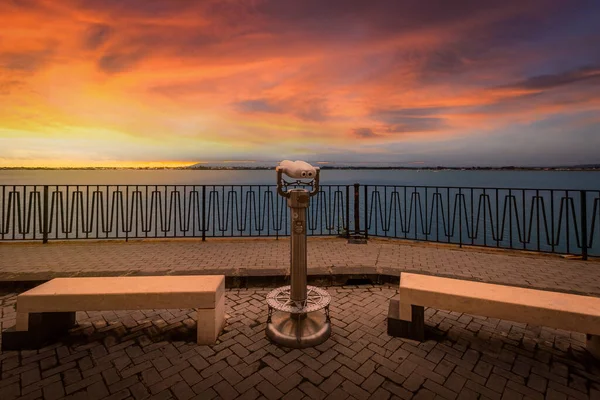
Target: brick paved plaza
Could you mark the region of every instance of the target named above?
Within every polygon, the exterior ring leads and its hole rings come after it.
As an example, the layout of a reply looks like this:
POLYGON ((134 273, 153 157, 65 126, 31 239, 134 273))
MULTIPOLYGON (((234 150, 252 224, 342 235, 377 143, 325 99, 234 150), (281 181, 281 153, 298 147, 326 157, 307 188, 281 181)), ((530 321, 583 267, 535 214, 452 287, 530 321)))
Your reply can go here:
MULTIPOLYGON (((273 239, 211 239, 204 242, 197 240, 157 240, 121 242, 105 241, 82 241, 38 243, 0 243, 0 281, 44 280, 61 276, 97 276, 191 274, 223 274, 227 276, 286 276, 289 272, 289 238, 273 239)), ((347 240, 336 238, 308 238, 308 269, 310 275, 379 274, 397 276, 403 271, 415 272, 521 286, 563 291, 600 296, 600 263, 596 261, 585 261, 566 259, 559 256, 480 248, 461 249, 455 245, 407 242, 396 240, 370 239, 367 245, 347 244, 347 240)))
MULTIPOLYGON (((227 290, 227 326, 216 346, 199 346, 195 344, 195 317, 192 310, 77 313, 78 326, 65 341, 37 351, 5 352, 0 355, 2 365, 1 398, 86 398, 137 399, 153 397, 162 399, 261 398, 273 399, 374 398, 431 399, 436 398, 543 399, 584 399, 600 397, 600 365, 592 361, 584 349, 584 335, 491 319, 427 309, 428 341, 421 343, 389 337, 386 333, 386 313, 389 299, 397 293, 396 287, 371 285, 359 287, 331 287, 333 336, 322 345, 307 350, 288 350, 269 343, 265 336, 266 309, 264 299, 268 289, 227 290)), ((7 294, 1 298, 3 328, 13 324, 15 294, 7 294)))
MULTIPOLYGON (((318 399, 327 398, 502 399, 600 399, 600 363, 585 352, 585 335, 576 333, 426 308, 427 341, 421 343, 387 336, 386 323, 388 300, 397 294, 397 285, 327 286, 332 296, 331 315, 334 329, 331 338, 319 347, 303 350, 289 350, 269 343, 265 336, 266 307, 265 297, 270 288, 227 289, 226 296, 227 324, 216 346, 195 345, 195 314, 190 310, 121 311, 77 313, 78 326, 62 341, 38 351, 0 352, 0 399, 112 398, 116 399, 169 398, 263 398, 318 399)), ((230 276, 285 275, 289 265, 288 240, 214 240, 206 241, 161 241, 117 243, 0 244, 0 278, 5 281, 48 279, 54 276, 219 273, 230 276)), ((377 240, 372 240, 366 245, 349 245, 342 239, 309 239, 309 274, 365 274, 397 275, 404 270, 600 296, 600 263, 540 255, 377 240)), ((16 289, 6 287, 0 297, 0 328, 5 329, 15 324, 16 289)))

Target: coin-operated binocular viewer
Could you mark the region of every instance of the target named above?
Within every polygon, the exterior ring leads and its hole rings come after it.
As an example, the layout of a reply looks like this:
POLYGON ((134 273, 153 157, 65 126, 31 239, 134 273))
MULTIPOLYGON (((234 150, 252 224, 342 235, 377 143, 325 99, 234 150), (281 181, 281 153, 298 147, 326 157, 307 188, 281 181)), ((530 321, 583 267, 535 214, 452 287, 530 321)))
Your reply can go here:
POLYGON ((329 338, 331 331, 331 324, 329 314, 330 295, 324 290, 316 287, 307 285, 307 264, 306 215, 311 197, 319 192, 319 178, 320 168, 312 166, 303 161, 294 161, 284 160, 276 167, 277 177, 277 193, 286 198, 290 212, 291 248, 290 285, 275 289, 267 295, 268 313, 266 332, 267 337, 272 341, 286 347, 297 348, 305 348, 321 344, 329 338), (312 191, 300 188, 287 189, 288 186, 310 186, 312 191), (288 182, 283 179, 283 174, 296 181, 288 182))

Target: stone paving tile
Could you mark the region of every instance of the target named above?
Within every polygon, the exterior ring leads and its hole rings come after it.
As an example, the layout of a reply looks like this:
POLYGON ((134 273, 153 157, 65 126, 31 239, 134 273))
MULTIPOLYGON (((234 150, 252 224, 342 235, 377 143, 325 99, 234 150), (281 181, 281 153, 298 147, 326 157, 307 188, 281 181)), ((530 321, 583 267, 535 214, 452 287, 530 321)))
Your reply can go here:
MULTIPOLYGON (((31 280, 42 280, 60 276, 110 276, 133 275, 200 274, 218 273, 230 276, 286 276, 289 272, 289 241, 286 237, 278 240, 270 238, 241 238, 229 239, 209 238, 204 242, 198 239, 109 241, 51 241, 45 245, 38 243, 0 242, 0 281, 31 280)), ((348 244, 346 239, 310 237, 307 243, 309 274, 380 274, 398 276, 403 271, 407 271, 544 289, 557 290, 600 296, 600 265, 598 260, 584 261, 552 255, 477 247, 460 247, 453 245, 377 238, 369 239, 367 244, 348 244)), ((121 320, 125 326, 132 321, 121 320)), ((471 328, 478 329, 476 323, 471 328)))
MULTIPOLYGON (((296 350, 279 347, 265 339, 266 307, 264 297, 269 289, 228 289, 226 293, 226 327, 214 346, 195 345, 195 327, 193 310, 160 310, 77 313, 77 326, 59 342, 38 350, 0 353, 0 400, 20 398, 39 399, 137 399, 232 399, 236 398, 299 399, 380 399, 463 399, 598 399, 600 392, 600 363, 586 352, 584 346, 585 337, 581 334, 435 309, 426 309, 427 340, 423 343, 390 337, 386 333, 386 318, 389 299, 397 294, 397 287, 388 285, 328 286, 332 297, 331 314, 334 332, 328 341, 314 348, 296 350), (250 304, 257 308, 250 318, 246 310, 250 304), (124 320, 133 321, 125 326, 124 320)), ((0 316, 10 327, 15 321, 14 308, 16 293, 0 294, 0 316)))

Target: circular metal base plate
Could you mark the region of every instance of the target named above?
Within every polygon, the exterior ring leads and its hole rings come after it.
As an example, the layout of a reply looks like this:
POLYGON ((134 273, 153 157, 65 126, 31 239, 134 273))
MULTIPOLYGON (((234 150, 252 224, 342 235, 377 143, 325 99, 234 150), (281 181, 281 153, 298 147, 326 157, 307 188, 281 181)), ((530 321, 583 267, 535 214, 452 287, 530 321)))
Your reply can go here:
POLYGON ((331 331, 331 324, 324 313, 320 312, 314 312, 302 315, 301 318, 296 319, 291 314, 283 312, 274 312, 271 318, 271 322, 267 322, 266 333, 267 337, 272 341, 285 347, 294 348, 304 348, 316 346, 324 342, 330 337, 331 331))
POLYGON ((300 314, 313 312, 328 307, 331 301, 331 297, 327 291, 314 286, 307 285, 307 299, 303 302, 296 302, 291 299, 291 286, 288 285, 274 289, 267 294, 267 304, 270 309, 291 313, 296 313, 300 314))

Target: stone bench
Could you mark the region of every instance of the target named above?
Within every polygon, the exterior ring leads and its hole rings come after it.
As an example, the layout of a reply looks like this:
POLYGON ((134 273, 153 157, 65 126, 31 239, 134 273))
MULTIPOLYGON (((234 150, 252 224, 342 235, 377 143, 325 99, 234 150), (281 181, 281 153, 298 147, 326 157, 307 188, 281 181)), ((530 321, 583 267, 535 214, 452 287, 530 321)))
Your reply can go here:
POLYGON ((60 278, 51 280, 17 296, 16 311, 16 325, 2 333, 2 350, 35 349, 57 338, 75 325, 75 311, 137 310, 156 309, 178 309, 193 308, 197 310, 197 344, 214 344, 224 325, 224 304, 225 300, 224 287, 225 277, 221 275, 191 276, 100 277, 60 278))
POLYGON ((407 273, 401 273, 399 293, 399 300, 391 299, 388 312, 388 335, 424 341, 424 307, 428 307, 477 315, 583 333, 587 334, 587 348, 594 357, 600 358, 600 298, 555 292, 476 282, 407 273))

